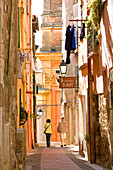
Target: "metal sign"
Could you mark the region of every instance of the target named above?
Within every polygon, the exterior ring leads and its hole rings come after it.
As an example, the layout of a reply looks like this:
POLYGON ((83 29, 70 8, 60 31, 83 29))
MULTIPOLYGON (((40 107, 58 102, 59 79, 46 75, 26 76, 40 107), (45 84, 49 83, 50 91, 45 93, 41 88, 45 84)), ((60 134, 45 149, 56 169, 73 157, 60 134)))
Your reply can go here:
POLYGON ((59 88, 76 88, 76 77, 59 77, 59 88))

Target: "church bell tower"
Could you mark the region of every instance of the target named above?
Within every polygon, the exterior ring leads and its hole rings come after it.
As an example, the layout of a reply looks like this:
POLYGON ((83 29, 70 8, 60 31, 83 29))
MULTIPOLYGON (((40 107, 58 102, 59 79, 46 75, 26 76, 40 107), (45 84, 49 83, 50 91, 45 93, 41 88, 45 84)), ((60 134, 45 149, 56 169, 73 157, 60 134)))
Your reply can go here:
POLYGON ((41 51, 61 51, 61 47, 62 41, 61 43, 62 35, 62 0, 44 0, 44 10, 42 16, 42 23, 41 27, 42 31, 42 46, 41 51))

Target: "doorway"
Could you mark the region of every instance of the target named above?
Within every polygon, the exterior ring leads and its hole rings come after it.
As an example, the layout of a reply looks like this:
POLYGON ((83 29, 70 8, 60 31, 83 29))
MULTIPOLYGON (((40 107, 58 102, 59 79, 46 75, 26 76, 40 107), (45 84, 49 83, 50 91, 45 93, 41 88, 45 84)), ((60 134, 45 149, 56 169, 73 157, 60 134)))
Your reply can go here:
POLYGON ((69 109, 70 117, 70 144, 73 144, 73 109, 71 108, 69 109))

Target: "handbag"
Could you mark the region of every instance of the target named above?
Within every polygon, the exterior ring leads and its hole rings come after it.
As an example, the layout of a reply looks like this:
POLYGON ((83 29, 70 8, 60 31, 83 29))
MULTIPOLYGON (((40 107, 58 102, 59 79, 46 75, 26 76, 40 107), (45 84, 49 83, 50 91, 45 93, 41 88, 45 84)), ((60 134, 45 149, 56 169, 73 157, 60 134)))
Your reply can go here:
POLYGON ((47 134, 45 132, 51 124, 49 124, 49 126, 44 130, 44 134, 47 134))

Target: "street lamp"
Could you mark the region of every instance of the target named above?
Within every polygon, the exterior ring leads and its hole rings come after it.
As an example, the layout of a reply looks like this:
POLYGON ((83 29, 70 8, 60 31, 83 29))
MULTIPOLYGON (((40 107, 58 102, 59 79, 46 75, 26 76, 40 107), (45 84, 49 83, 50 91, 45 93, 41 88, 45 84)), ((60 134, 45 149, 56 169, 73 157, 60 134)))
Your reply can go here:
MULTIPOLYGON (((66 74, 67 70, 67 66, 65 61, 64 63, 64 60, 62 60, 59 66, 60 67, 60 71, 63 77, 63 74, 66 74)), ((61 90, 61 114, 63 117, 64 113, 64 109, 63 96, 63 87, 61 90)))
POLYGON ((37 116, 42 116, 43 111, 40 109, 39 109, 37 113, 37 116))
POLYGON ((67 68, 66 62, 63 61, 65 60, 62 60, 59 67, 60 67, 61 74, 66 74, 67 68))

